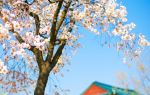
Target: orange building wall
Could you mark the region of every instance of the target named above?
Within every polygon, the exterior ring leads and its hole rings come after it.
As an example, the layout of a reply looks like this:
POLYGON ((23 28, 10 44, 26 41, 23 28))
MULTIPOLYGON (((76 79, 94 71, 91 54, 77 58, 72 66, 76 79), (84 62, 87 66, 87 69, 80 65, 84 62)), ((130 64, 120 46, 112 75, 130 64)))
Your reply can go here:
POLYGON ((92 85, 81 95, 97 95, 106 93, 107 91, 101 88, 96 86, 97 85, 92 84, 94 85, 92 85))

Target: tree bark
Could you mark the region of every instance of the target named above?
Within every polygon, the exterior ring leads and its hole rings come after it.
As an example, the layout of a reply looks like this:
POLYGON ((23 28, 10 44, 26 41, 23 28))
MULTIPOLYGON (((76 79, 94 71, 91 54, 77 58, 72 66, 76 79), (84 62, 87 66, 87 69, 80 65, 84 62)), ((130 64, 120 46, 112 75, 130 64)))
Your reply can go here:
POLYGON ((48 82, 48 78, 50 73, 50 71, 45 68, 45 70, 43 67, 43 69, 39 71, 39 74, 36 86, 34 93, 34 95, 44 95, 45 90, 47 82, 48 82))

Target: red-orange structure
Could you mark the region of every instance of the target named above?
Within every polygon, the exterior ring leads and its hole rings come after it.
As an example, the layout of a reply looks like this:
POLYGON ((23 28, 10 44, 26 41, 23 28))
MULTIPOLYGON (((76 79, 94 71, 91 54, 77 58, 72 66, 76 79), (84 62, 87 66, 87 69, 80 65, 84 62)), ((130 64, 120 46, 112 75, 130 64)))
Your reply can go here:
POLYGON ((92 85, 87 89, 83 95, 96 95, 103 94, 107 93, 107 91, 99 87, 94 84, 92 85))
POLYGON ((97 82, 93 82, 92 85, 91 85, 80 95, 142 95, 133 90, 125 89, 117 87, 116 87, 109 85, 97 82))

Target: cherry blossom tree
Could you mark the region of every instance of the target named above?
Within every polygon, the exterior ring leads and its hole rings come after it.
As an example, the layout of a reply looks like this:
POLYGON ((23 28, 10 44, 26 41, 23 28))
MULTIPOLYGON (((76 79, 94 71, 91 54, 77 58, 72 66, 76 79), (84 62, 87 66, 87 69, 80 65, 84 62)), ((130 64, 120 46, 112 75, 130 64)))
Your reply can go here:
POLYGON ((110 37, 115 37, 119 40, 116 40, 116 47, 118 51, 123 50, 125 54, 133 57, 137 57, 145 46, 150 46, 150 42, 146 40, 144 35, 140 34, 139 36, 129 32, 135 27, 135 23, 127 23, 127 14, 126 7, 120 4, 118 4, 116 0, 0 0, 0 37, 1 51, 4 51, 1 55, 0 67, 2 68, 0 71, 0 83, 5 86, 2 87, 10 93, 15 93, 23 91, 27 92, 25 88, 27 88, 30 84, 30 87, 35 88, 34 95, 44 95, 44 93, 50 73, 57 73, 67 60, 66 53, 79 47, 78 39, 80 38, 79 26, 84 27, 86 31, 90 31, 97 35, 102 35, 106 34, 110 37))

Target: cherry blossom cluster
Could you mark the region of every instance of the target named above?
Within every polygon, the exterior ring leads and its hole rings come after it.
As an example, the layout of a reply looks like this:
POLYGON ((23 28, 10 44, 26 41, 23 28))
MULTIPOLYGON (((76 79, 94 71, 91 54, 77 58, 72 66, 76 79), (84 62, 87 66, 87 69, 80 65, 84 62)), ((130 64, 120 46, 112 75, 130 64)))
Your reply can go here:
POLYGON ((30 44, 32 46, 36 46, 39 50, 44 51, 45 50, 47 45, 46 46, 47 42, 47 41, 48 40, 44 39, 38 35, 35 35, 31 32, 26 32, 24 36, 23 37, 23 41, 24 39, 25 43, 21 44, 25 46, 23 47, 30 48, 30 44))
POLYGON ((135 39, 135 34, 131 33, 129 33, 129 30, 131 30, 135 28, 135 24, 134 23, 123 25, 120 23, 119 24, 112 32, 113 35, 117 36, 121 36, 121 39, 125 41, 126 40, 130 40, 131 41, 135 39))
POLYGON ((150 46, 150 42, 147 40, 146 40, 144 35, 140 34, 139 36, 139 40, 138 43, 141 47, 150 46))
POLYGON ((0 25, 0 31, 1 39, 0 40, 6 39, 10 39, 11 37, 9 35, 9 31, 5 28, 4 27, 1 23, 0 25))
POLYGON ((68 30, 65 26, 63 29, 63 33, 62 31, 59 35, 59 39, 63 39, 61 40, 66 39, 68 44, 66 45, 73 46, 74 44, 74 42, 76 42, 78 38, 79 40, 80 36, 75 32, 70 33, 72 32, 68 32, 68 30))
POLYGON ((62 55, 58 60, 58 63, 57 61, 58 64, 57 63, 53 70, 54 74, 59 72, 60 70, 60 68, 64 67, 65 63, 69 63, 70 59, 69 60, 70 56, 66 55, 62 55))
POLYGON ((3 61, 1 59, 0 61, 0 66, 1 70, 0 68, 0 74, 6 74, 8 72, 7 67, 8 66, 5 66, 3 61))

